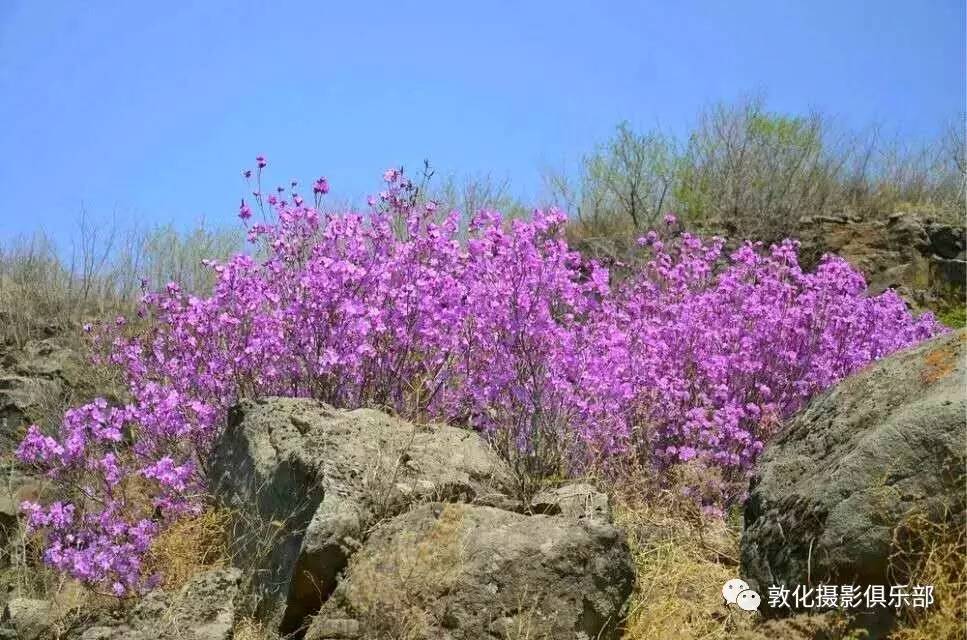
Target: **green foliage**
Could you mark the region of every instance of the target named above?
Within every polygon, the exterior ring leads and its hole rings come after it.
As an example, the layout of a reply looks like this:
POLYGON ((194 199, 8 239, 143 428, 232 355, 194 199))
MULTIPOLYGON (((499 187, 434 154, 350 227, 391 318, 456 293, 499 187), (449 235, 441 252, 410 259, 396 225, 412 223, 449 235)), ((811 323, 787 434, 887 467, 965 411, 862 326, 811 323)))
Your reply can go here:
POLYGON ((636 133, 627 122, 619 124, 613 137, 583 158, 579 177, 575 183, 562 174, 548 174, 546 179, 554 197, 585 224, 606 231, 618 227, 639 231, 655 226, 670 198, 678 167, 679 158, 674 141, 660 132, 636 133))
POLYGON ((967 180, 963 122, 950 127, 939 139, 919 147, 885 141, 876 130, 859 135, 837 130, 830 118, 818 112, 802 116, 769 111, 762 100, 754 99, 731 104, 720 104, 704 112, 683 144, 659 131, 635 132, 626 122, 618 126, 612 138, 584 157, 576 176, 563 171, 545 173, 545 181, 553 202, 572 214, 577 237, 591 245, 611 244, 613 248, 653 226, 664 212, 674 212, 692 229, 746 239, 769 241, 798 234, 801 220, 808 216, 845 212, 867 216, 890 214, 902 209, 926 212, 935 219, 962 220, 967 180))
POLYGON ((952 306, 947 309, 940 312, 937 317, 943 324, 951 328, 957 329, 967 327, 967 305, 961 304, 957 306, 952 306))

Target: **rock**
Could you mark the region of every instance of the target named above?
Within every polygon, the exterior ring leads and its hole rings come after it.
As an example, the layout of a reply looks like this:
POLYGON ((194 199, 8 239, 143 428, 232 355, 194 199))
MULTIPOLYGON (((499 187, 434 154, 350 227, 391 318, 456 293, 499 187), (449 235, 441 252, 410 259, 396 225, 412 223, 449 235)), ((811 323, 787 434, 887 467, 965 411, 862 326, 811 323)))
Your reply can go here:
POLYGON ((874 363, 815 399, 766 446, 752 478, 744 512, 745 526, 741 544, 742 576, 763 593, 766 586, 783 584, 791 590, 797 585, 837 584, 886 585, 902 583, 903 577, 890 572, 891 545, 895 528, 915 513, 938 521, 947 514, 963 522, 965 453, 965 331, 947 334, 874 363))
MULTIPOLYGON (((24 500, 37 501, 47 501, 53 499, 51 491, 52 484, 49 479, 33 476, 12 465, 0 464, 0 568, 4 568, 9 564, 11 549, 9 543, 22 534, 20 523, 20 505, 24 500)), ((19 542, 14 546, 20 546, 19 542)))
POLYGON ((337 577, 372 523, 399 513, 412 504, 431 500, 466 501, 502 493, 508 484, 506 470, 477 433, 446 426, 418 427, 374 410, 340 411, 314 400, 275 398, 257 402, 245 401, 231 412, 228 426, 214 450, 212 481, 217 496, 231 508, 246 515, 237 529, 244 555, 258 558, 254 570, 261 580, 256 587, 262 599, 258 615, 285 634, 296 631, 335 589, 337 577), (260 554, 254 546, 271 534, 268 552, 260 554))
POLYGON ((13 451, 26 431, 26 427, 38 417, 51 402, 57 402, 63 393, 63 387, 58 381, 44 378, 35 378, 18 375, 0 375, 0 441, 4 451, 13 451))
POLYGON ((27 426, 35 421, 49 428, 55 427, 67 401, 83 402, 98 394, 111 397, 115 395, 108 389, 96 389, 90 367, 78 346, 65 346, 64 337, 29 340, 20 347, 0 350, 0 451, 5 453, 13 450, 20 441, 27 426))
POLYGON ((967 228, 962 224, 943 224, 916 214, 901 212, 885 218, 856 219, 845 217, 816 216, 802 220, 799 233, 802 243, 802 254, 806 260, 817 259, 822 253, 833 253, 843 257, 866 276, 870 294, 878 294, 888 288, 894 288, 916 307, 933 306, 952 297, 962 300, 967 280, 967 262, 965 256, 967 228))
POLYGON ((610 522, 611 513, 608 496, 596 490, 593 486, 582 483, 575 483, 538 493, 531 501, 531 507, 534 513, 549 515, 562 515, 566 517, 580 519, 586 518, 602 520, 610 522))
POLYGON ((330 618, 323 616, 318 616, 313 622, 306 635, 304 640, 346 640, 360 638, 361 634, 359 622, 353 619, 341 618, 330 618))
POLYGON ((525 515, 479 505, 433 503, 421 505, 379 526, 352 560, 345 580, 308 630, 306 640, 321 640, 320 626, 335 613, 348 612, 359 621, 366 637, 395 637, 463 639, 528 637, 584 640, 617 638, 624 605, 633 587, 634 572, 629 551, 620 531, 609 523, 592 518, 577 519, 566 516, 525 515))
POLYGON ((929 264, 931 274, 933 281, 939 283, 940 286, 949 290, 963 289, 965 280, 967 282, 967 262, 963 259, 951 259, 935 256, 931 256, 929 264))
POLYGON ((951 259, 956 258, 967 248, 967 230, 963 227, 957 227, 930 222, 926 229, 929 240, 929 252, 941 258, 951 259))
POLYGON ((4 619, 7 625, 15 630, 20 640, 40 640, 46 637, 56 622, 54 604, 46 600, 17 597, 7 603, 4 613, 4 619))
POLYGON ((238 595, 241 572, 236 569, 216 569, 197 575, 175 594, 170 594, 160 591, 151 592, 140 601, 123 621, 111 622, 90 627, 80 636, 81 640, 231 640, 235 621, 235 603, 238 595))

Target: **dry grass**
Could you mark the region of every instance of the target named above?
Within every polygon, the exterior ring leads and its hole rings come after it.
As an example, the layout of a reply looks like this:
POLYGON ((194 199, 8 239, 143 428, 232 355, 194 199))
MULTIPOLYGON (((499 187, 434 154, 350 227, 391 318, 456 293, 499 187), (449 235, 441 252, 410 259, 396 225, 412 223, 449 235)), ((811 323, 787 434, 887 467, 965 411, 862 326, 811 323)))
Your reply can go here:
POLYGON ((38 534, 27 535, 21 522, 18 529, 13 533, 8 548, 10 565, 0 574, 0 579, 7 590, 9 599, 15 597, 43 600, 50 603, 48 628, 46 638, 57 640, 76 636, 75 632, 100 613, 119 606, 116 599, 99 595, 80 583, 46 566, 41 558, 42 540, 38 534))
POLYGON ((896 551, 891 559, 891 565, 901 583, 934 586, 934 603, 925 609, 904 608, 898 629, 891 636, 891 640, 959 640, 967 637, 967 530, 961 517, 952 516, 937 522, 920 515, 912 516, 895 535, 896 551))
POLYGON ((142 280, 154 291, 171 281, 178 281, 187 292, 203 292, 211 289, 214 273, 200 263, 205 258, 222 259, 244 248, 243 237, 239 229, 209 229, 202 224, 189 233, 180 233, 168 225, 152 229, 122 228, 116 220, 97 221, 83 214, 69 247, 62 247, 44 232, 0 243, 0 342, 20 346, 29 340, 47 337, 53 331, 57 333, 86 321, 131 313, 140 297, 142 280))
POLYGON ((721 594, 722 584, 738 575, 738 534, 721 519, 704 516, 690 501, 677 498, 669 491, 659 499, 637 500, 618 498, 614 506, 615 523, 626 532, 636 570, 636 586, 631 598, 625 629, 624 640, 643 640, 732 639, 738 631, 751 628, 754 618, 747 612, 724 606, 721 594))
POLYGON ((162 533, 154 542, 146 560, 147 574, 157 573, 162 576, 162 588, 169 590, 178 590, 198 573, 230 565, 229 548, 226 537, 226 531, 230 521, 231 515, 228 511, 216 508, 210 508, 197 516, 179 521, 162 533))
POLYGON ((280 640, 280 636, 274 632, 268 629, 260 622, 252 618, 243 618, 236 623, 233 632, 233 640, 280 640))
POLYGON ((617 498, 614 511, 616 524, 626 531, 636 570, 636 588, 630 599, 623 640, 768 640, 772 638, 787 640, 841 640, 865 637, 862 632, 850 632, 848 619, 836 612, 812 615, 798 615, 787 619, 763 621, 761 616, 725 605, 721 595, 722 586, 727 580, 741 576, 738 564, 740 531, 737 525, 728 523, 720 517, 705 514, 689 499, 681 497, 677 490, 648 494, 648 498, 617 498))

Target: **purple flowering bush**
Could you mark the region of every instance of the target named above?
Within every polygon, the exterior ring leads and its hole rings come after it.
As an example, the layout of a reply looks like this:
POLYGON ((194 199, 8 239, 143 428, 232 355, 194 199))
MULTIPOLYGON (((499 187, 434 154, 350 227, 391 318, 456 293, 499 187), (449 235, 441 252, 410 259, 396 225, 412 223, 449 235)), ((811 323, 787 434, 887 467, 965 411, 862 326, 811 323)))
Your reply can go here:
MULTIPOLYGON (((528 475, 619 466, 629 461, 660 471, 683 462, 703 465, 729 479, 740 480, 778 424, 818 392, 873 360, 943 331, 929 314, 914 319, 894 292, 866 298, 864 278, 840 258, 826 257, 813 273, 800 270, 793 240, 768 248, 748 244, 725 256, 721 238, 706 242, 675 230, 675 220, 640 240, 646 260, 616 285, 606 269, 571 250, 564 239, 565 216, 558 211, 535 211, 530 220, 505 223, 496 212, 477 213, 462 238, 456 212, 441 216, 434 202, 421 202, 417 187, 396 169, 385 173, 386 186, 365 214, 323 214, 319 203, 330 187, 324 177, 313 182, 314 205, 281 188, 262 200, 261 177, 267 161, 257 158, 253 208, 243 200, 238 211, 256 251, 207 265, 217 274, 214 290, 206 297, 190 295, 171 282, 164 291, 145 293, 137 321, 91 330, 100 357, 122 369, 132 402, 116 408, 101 400, 68 411, 56 437, 31 426, 17 453, 21 461, 46 473, 61 491, 56 502, 23 504, 29 529, 44 532, 46 563, 120 598, 152 585, 142 562, 158 532, 175 520, 200 511, 205 488, 207 458, 231 405, 241 397, 273 395, 313 397, 341 407, 380 406, 416 420, 441 420, 483 431, 517 470, 523 491, 528 475)), ((716 500, 724 504, 736 497, 725 490, 716 500)))

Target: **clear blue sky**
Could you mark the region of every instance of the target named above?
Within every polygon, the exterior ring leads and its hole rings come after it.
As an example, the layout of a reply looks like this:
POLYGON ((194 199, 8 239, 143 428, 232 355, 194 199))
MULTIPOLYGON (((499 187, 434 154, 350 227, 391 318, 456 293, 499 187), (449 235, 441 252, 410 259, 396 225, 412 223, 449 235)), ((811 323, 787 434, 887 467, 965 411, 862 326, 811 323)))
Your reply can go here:
POLYGON ((797 112, 820 107, 854 128, 876 123, 912 140, 929 136, 965 110, 965 10, 963 0, 740 0, 608 2, 604 1, 426 2, 61 2, 0 0, 0 239, 42 226, 60 236, 74 223, 82 204, 94 214, 188 225, 199 218, 232 223, 243 188, 239 173, 258 152, 269 156, 271 176, 278 181, 328 175, 335 195, 358 197, 377 188, 381 169, 400 162, 413 167, 425 156, 444 172, 481 172, 510 177, 521 195, 538 191, 540 167, 573 160, 606 137, 619 120, 682 132, 704 105, 754 92, 764 92, 772 109, 797 112))

